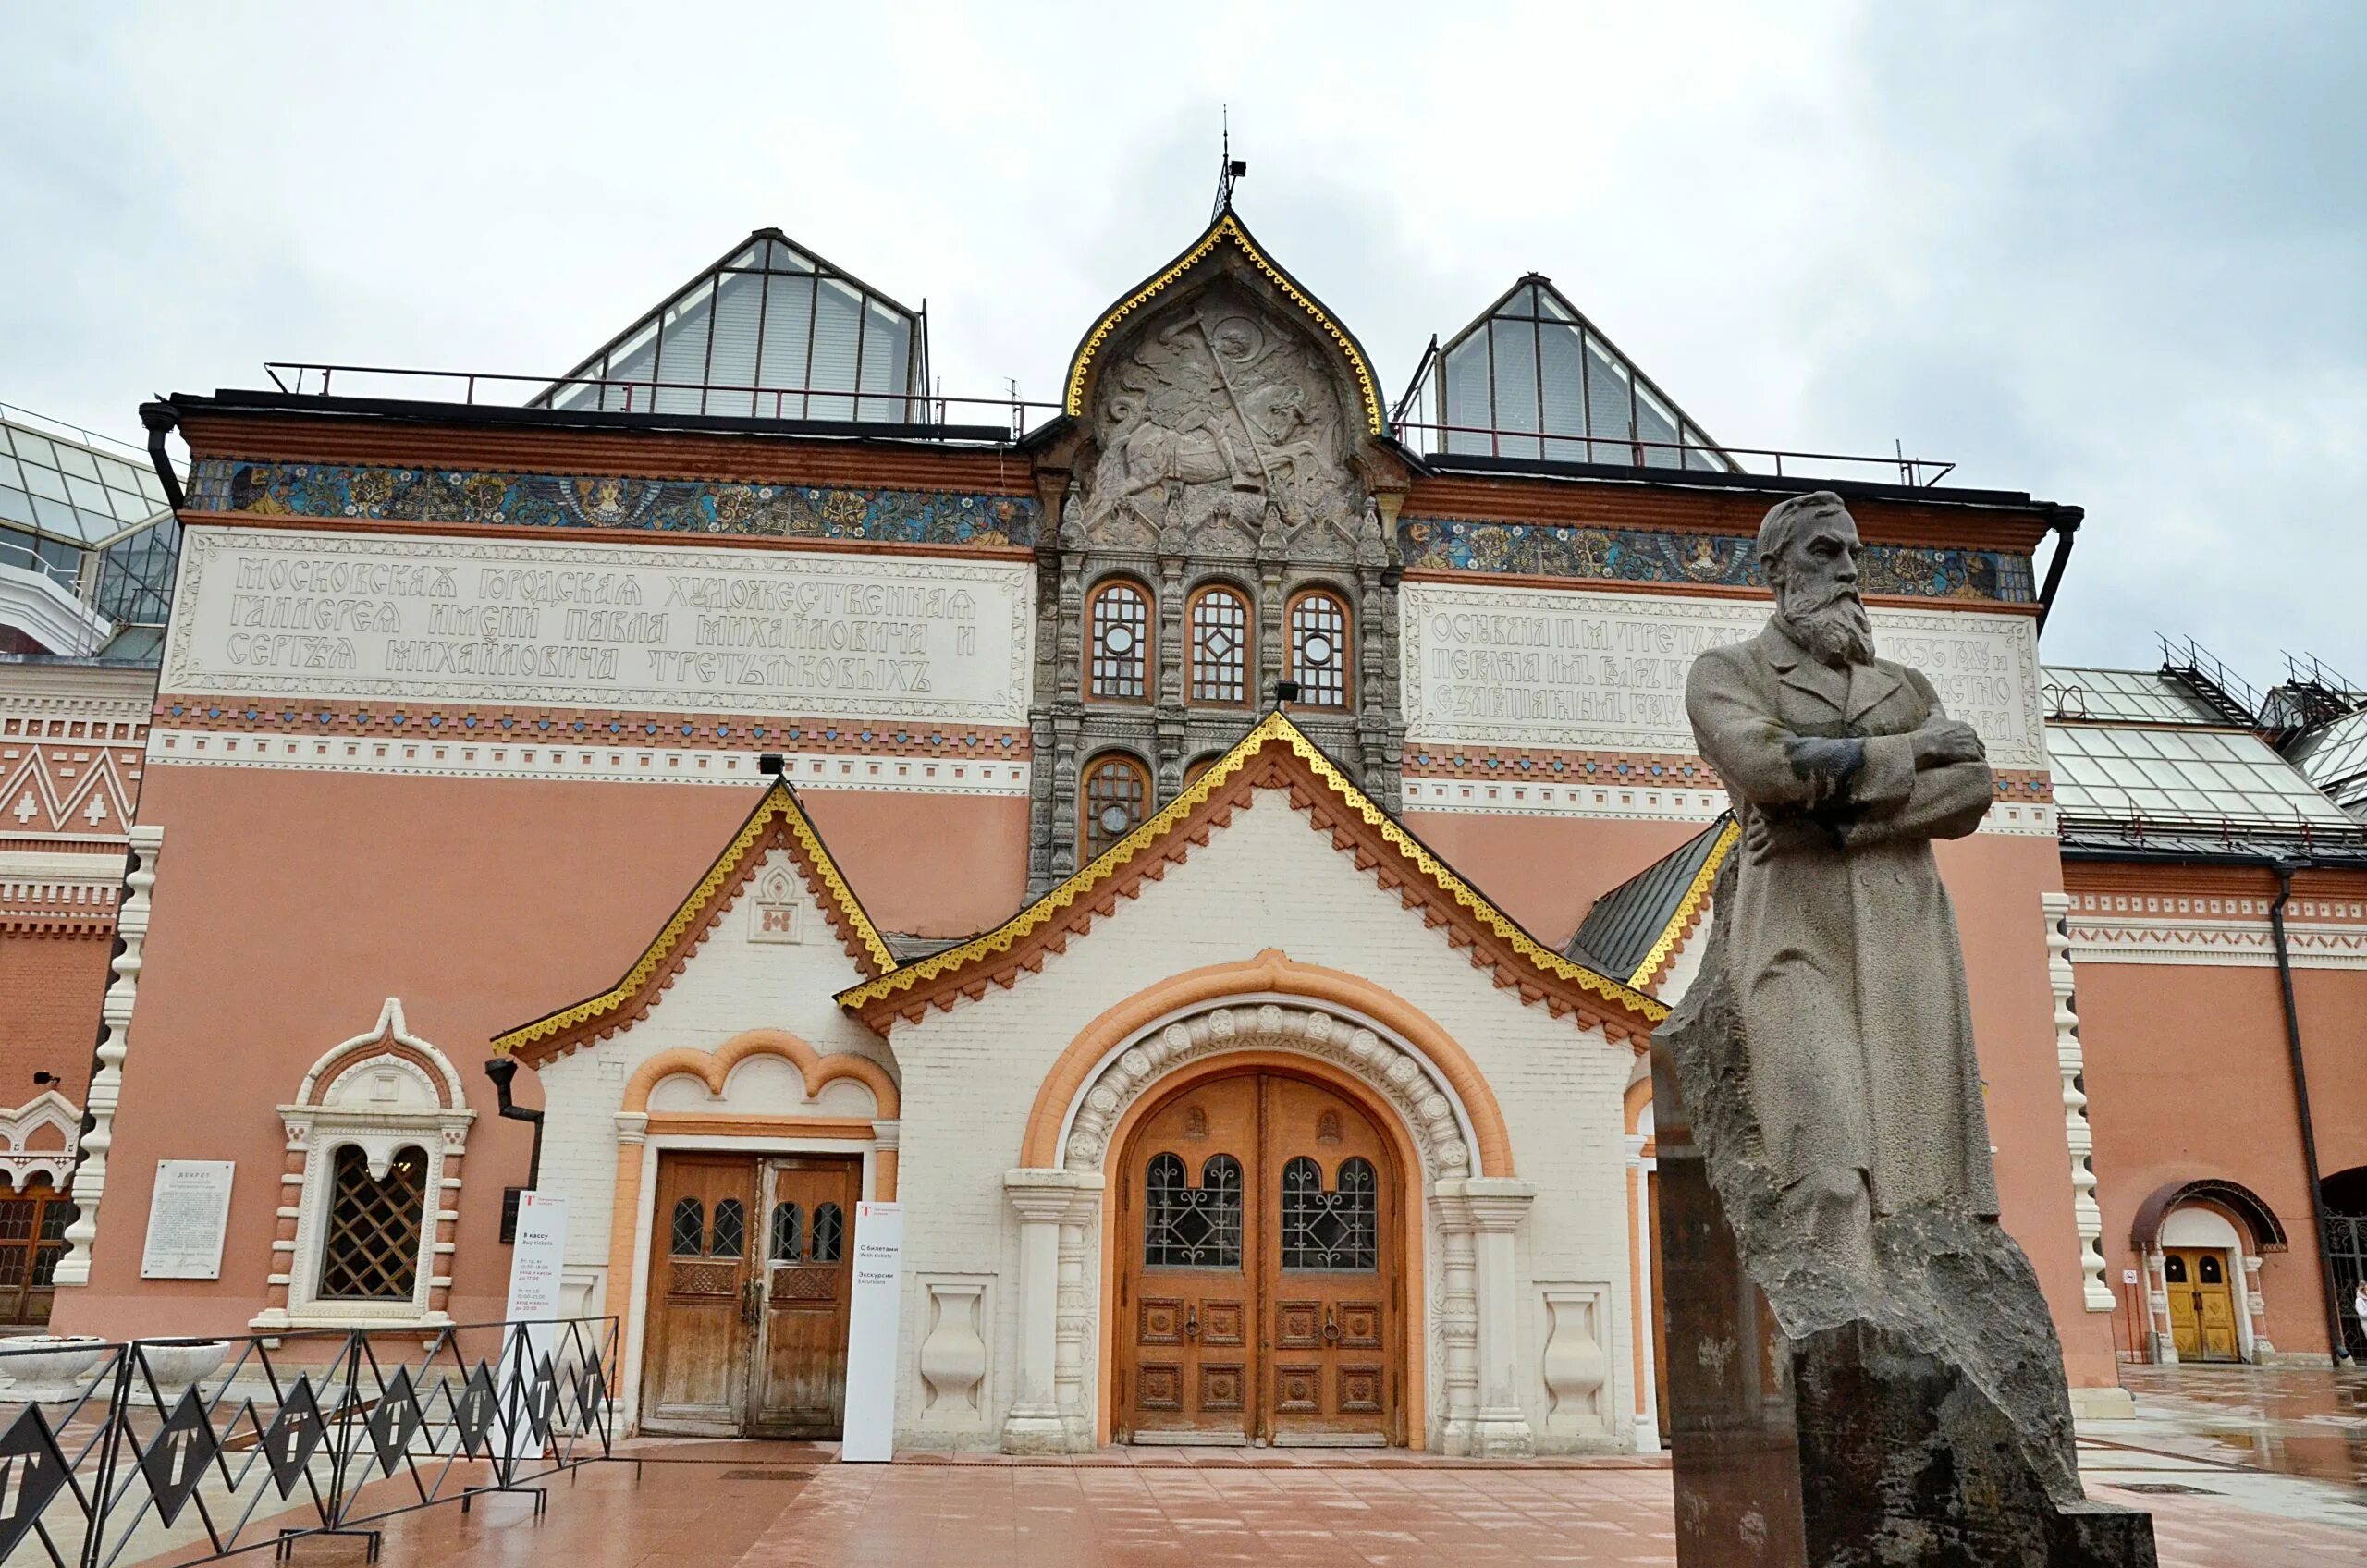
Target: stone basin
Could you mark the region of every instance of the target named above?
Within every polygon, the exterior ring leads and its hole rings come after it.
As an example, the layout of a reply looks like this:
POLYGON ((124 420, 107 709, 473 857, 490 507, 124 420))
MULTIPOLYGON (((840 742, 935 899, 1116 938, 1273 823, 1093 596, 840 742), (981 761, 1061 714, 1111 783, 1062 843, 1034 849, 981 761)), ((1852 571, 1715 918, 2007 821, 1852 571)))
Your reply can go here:
POLYGON ((22 1335, 0 1339, 0 1378, 11 1379, 0 1388, 0 1401, 54 1403, 76 1400, 85 1390, 80 1378, 107 1354, 108 1341, 93 1336, 22 1335))
POLYGON ((159 1392, 170 1403, 185 1388, 194 1385, 219 1367, 227 1355, 229 1348, 227 1341, 178 1342, 147 1342, 141 1345, 141 1354, 159 1392))

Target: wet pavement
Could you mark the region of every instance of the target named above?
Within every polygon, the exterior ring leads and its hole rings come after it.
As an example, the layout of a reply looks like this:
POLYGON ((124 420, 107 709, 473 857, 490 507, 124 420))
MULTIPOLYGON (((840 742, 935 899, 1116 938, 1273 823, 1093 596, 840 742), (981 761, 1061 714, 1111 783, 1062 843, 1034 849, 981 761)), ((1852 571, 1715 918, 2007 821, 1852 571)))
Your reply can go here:
MULTIPOLYGON (((2138 1403, 2138 1420, 2094 1424, 2082 1435, 2178 1452, 2287 1476, 2367 1488, 2367 1370, 2296 1366, 2127 1366, 2121 1379, 2138 1403)), ((2362 1512, 2367 1510, 2367 1490, 2361 1491, 2362 1512)))

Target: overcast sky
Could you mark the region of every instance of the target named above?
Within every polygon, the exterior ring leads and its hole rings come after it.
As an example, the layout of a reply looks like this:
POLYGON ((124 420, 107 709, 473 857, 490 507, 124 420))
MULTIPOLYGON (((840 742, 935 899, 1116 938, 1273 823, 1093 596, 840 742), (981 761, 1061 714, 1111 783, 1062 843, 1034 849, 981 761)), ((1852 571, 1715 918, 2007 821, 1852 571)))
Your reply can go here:
POLYGON ((261 386, 266 358, 552 373, 570 365, 754 227, 775 226, 907 303, 928 300, 935 366, 947 392, 1050 398, 1077 337, 1105 304, 1193 239, 1208 215, 1222 104, 1250 172, 1236 204, 1268 247, 1362 337, 1393 399, 1431 333, 1451 334, 1526 269, 1546 272, 1716 438, 1736 445, 1954 459, 1957 480, 2084 506, 2089 517, 2045 644, 2054 661, 2150 665, 2155 631, 2193 634, 2265 684, 2300 650, 2367 681, 2367 5, 2158 5, 2138 9, 2003 4, 1738 6, 14 6, 0 31, 0 398, 136 439, 135 405, 151 393, 261 386))

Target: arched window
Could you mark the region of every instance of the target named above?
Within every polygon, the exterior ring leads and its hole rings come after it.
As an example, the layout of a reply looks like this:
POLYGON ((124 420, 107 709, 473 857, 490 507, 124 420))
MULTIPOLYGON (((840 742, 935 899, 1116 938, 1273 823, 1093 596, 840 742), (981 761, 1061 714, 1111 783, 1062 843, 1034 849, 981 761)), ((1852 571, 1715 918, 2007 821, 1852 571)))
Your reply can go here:
POLYGON ((1135 828, 1148 815, 1151 793, 1148 771, 1138 760, 1122 753, 1106 753, 1088 763, 1083 794, 1083 836, 1086 861, 1100 856, 1135 828))
POLYGON ((1371 1271, 1378 1268, 1378 1178, 1373 1165, 1360 1158, 1350 1158, 1340 1166, 1336 1190, 1325 1192, 1320 1166, 1313 1158, 1302 1156, 1292 1158, 1283 1169, 1282 1189, 1282 1266, 1288 1270, 1331 1271, 1371 1271))
POLYGON ((1239 704, 1247 702, 1249 692, 1250 613, 1246 597, 1231 587, 1216 586, 1200 590, 1190 602, 1188 619, 1190 642, 1190 701, 1196 703, 1239 704))
POLYGON ((843 1218, 840 1207, 831 1202, 816 1205, 814 1215, 810 1245, 809 1261, 818 1264, 837 1263, 840 1258, 843 1240, 843 1218))
POLYGON ((1222 753, 1211 753, 1196 759, 1186 766, 1183 778, 1184 787, 1188 788, 1208 772, 1209 768, 1221 759, 1222 753))
POLYGON ((792 1203, 782 1203, 776 1206, 771 1215, 768 1256, 773 1263, 794 1263, 799 1261, 801 1215, 800 1207, 792 1203))
POLYGON ((1132 582, 1117 580, 1101 584, 1094 593, 1087 610, 1089 696, 1098 699, 1140 702, 1147 698, 1149 599, 1146 591, 1132 582))
POLYGON ((686 1196, 678 1200, 672 1214, 669 1250, 672 1256, 693 1257, 701 1256, 705 1250, 705 1226, 704 1206, 698 1198, 686 1196))
POLYGON ((1343 707, 1348 704, 1349 620, 1346 606, 1336 594, 1317 589, 1301 594, 1292 601, 1288 614, 1289 647, 1289 679, 1300 684, 1302 704, 1314 707, 1343 707))
POLYGON ((708 1249, 708 1256, 735 1258, 743 1257, 745 1251, 745 1221, 743 1206, 738 1199, 724 1199, 716 1204, 714 1220, 708 1249))
POLYGON ((1245 1179, 1240 1164, 1232 1155, 1213 1155, 1203 1164, 1201 1186, 1190 1187, 1185 1164, 1173 1153, 1163 1153, 1151 1159, 1146 1170, 1145 1265, 1148 1266, 1237 1270, 1241 1264, 1245 1179))
POLYGON ((373 1175, 365 1150, 349 1143, 337 1150, 318 1291, 319 1299, 339 1301, 407 1301, 413 1296, 425 1220, 426 1152, 415 1145, 395 1150, 384 1175, 373 1175))

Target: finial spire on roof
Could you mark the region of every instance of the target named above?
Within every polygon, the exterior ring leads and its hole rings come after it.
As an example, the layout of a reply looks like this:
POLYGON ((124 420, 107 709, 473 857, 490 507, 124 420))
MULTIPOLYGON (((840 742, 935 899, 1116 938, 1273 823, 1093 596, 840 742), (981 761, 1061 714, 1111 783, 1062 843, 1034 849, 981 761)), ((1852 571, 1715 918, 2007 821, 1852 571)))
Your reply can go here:
POLYGON ((1221 216, 1232 206, 1232 196, 1235 182, 1246 174, 1248 165, 1245 160, 1234 160, 1230 153, 1229 123, 1229 106, 1220 107, 1222 135, 1220 155, 1220 167, 1215 202, 1211 213, 1211 222, 1221 216))

